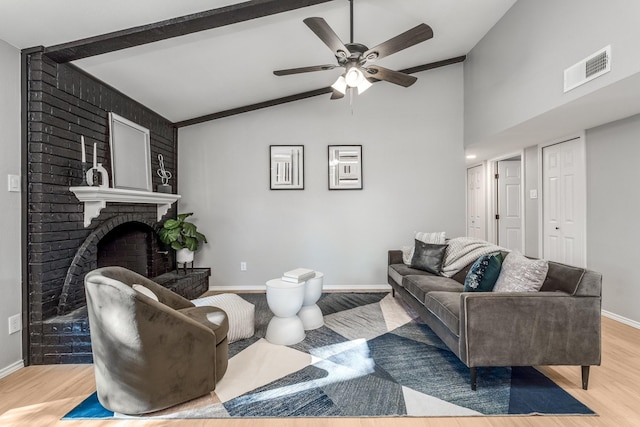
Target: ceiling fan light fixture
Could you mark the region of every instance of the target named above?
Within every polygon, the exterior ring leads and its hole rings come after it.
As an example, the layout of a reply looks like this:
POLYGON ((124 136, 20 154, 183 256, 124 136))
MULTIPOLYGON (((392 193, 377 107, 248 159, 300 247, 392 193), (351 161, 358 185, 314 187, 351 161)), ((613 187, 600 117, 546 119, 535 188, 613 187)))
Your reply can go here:
POLYGON ((331 87, 335 90, 339 92, 344 95, 346 93, 347 87, 347 83, 343 74, 342 76, 341 74, 331 87))
POLYGON ((369 80, 365 78, 364 77, 357 87, 359 95, 366 91, 369 88, 373 85, 369 80))
POLYGON ((351 66, 353 67, 348 68, 345 74, 345 79, 347 86, 352 87, 358 87, 365 78, 361 70, 355 66, 351 66))

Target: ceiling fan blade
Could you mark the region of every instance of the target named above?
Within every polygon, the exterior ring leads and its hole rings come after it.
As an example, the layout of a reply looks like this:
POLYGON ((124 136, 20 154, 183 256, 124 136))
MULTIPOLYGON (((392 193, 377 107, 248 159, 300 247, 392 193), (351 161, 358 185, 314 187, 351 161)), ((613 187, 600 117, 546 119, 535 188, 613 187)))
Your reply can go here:
POLYGON ((276 76, 281 76, 302 73, 329 70, 336 68, 336 65, 330 64, 326 64, 324 65, 312 66, 295 68, 289 69, 277 70, 273 72, 276 76))
POLYGON ((336 57, 340 59, 345 59, 349 57, 351 53, 346 47, 340 39, 323 18, 317 17, 311 17, 303 20, 304 23, 328 46, 333 52, 336 57))
POLYGON ((362 70, 366 77, 378 80, 382 80, 399 85, 405 87, 409 87, 417 81, 416 77, 400 72, 388 69, 376 65, 374 66, 363 67, 362 70))
POLYGON ((366 51, 362 55, 367 61, 371 61, 385 57, 402 50, 427 40, 433 37, 433 31, 429 25, 423 23, 366 51))

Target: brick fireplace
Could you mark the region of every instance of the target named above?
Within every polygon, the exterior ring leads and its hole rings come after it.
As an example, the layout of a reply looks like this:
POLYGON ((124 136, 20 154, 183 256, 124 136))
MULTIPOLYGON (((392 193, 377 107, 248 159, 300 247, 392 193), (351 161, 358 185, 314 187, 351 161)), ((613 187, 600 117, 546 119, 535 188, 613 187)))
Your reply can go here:
MULTIPOLYGON (((25 357, 27 364, 79 363, 92 361, 83 281, 85 273, 102 265, 121 265, 176 288, 174 255, 158 239, 156 231, 161 225, 155 205, 139 203, 109 203, 88 226, 84 225, 84 206, 68 188, 82 183, 82 172, 80 135, 85 137, 89 157, 96 142, 98 160, 110 172, 108 112, 113 112, 150 130, 152 169, 157 169, 156 161, 158 154, 162 154, 166 168, 177 177, 177 133, 172 123, 125 95, 69 64, 59 64, 44 56, 40 48, 23 52, 23 127, 25 134, 23 162, 27 184, 23 202, 25 217, 23 256, 23 292, 28 322, 25 335, 25 357)), ((209 269, 198 269, 188 281, 199 280, 198 285, 190 288, 199 291, 208 287, 209 269)), ((176 216, 175 203, 162 219, 176 216)), ((153 188, 160 184, 160 177, 153 174, 153 188)), ((178 184, 173 180, 173 189, 178 184)))

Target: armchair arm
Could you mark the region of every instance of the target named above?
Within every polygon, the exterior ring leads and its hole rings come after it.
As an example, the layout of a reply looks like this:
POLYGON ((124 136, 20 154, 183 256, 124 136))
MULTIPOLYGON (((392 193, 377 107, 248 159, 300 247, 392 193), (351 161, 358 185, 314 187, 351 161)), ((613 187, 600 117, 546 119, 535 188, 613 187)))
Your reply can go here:
POLYGON ((601 353, 601 297, 578 297, 559 292, 529 292, 525 293, 462 293, 460 299, 460 358, 470 367, 494 366, 573 365, 599 365, 601 353))

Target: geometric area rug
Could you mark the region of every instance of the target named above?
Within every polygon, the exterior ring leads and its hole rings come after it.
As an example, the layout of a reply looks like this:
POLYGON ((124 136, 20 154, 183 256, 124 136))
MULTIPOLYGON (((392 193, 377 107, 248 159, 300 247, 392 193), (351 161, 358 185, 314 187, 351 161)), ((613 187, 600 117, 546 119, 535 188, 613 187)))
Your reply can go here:
POLYGON ((271 344, 264 339, 267 325, 272 315, 267 306, 265 294, 250 293, 240 295, 256 306, 256 333, 254 337, 230 344, 228 370, 213 393, 177 406, 142 416, 130 416, 114 413, 101 406, 95 393, 62 418, 67 420, 90 419, 181 419, 295 417, 386 417, 407 416, 423 417, 505 415, 593 415, 594 412, 563 390, 547 377, 532 367, 479 368, 477 390, 471 391, 469 370, 411 310, 388 293, 324 293, 318 304, 324 315, 325 326, 307 332, 306 338, 296 345, 282 346, 271 344))

